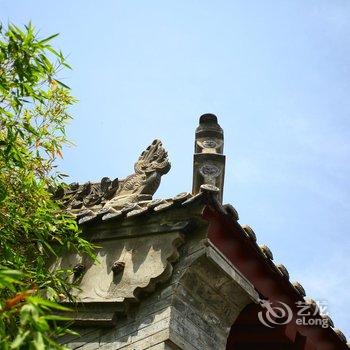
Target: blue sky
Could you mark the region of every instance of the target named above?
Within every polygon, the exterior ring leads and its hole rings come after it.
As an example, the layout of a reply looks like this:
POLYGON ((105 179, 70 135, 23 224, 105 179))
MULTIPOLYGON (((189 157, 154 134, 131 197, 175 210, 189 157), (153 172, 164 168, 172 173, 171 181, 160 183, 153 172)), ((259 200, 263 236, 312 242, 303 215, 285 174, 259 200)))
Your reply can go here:
POLYGON ((55 43, 67 56, 74 70, 62 73, 62 80, 69 85, 80 102, 72 110, 75 119, 67 130, 77 146, 66 150, 60 169, 71 175, 71 181, 97 180, 105 176, 121 178, 130 174, 140 152, 155 138, 160 138, 168 150, 172 166, 171 172, 163 178, 157 197, 165 197, 191 190, 194 131, 200 115, 207 112, 216 114, 225 132, 225 152, 227 159, 224 200, 234 205, 240 214, 240 222, 250 224, 257 234, 260 243, 270 245, 276 261, 286 265, 293 279, 302 282, 309 297, 326 302, 335 324, 350 338, 350 303, 348 290, 350 282, 349 162, 350 144, 350 2, 346 0, 306 0, 166 1, 48 1, 0 0, 0 20, 20 25, 32 21, 43 37, 57 32, 62 33, 55 43))

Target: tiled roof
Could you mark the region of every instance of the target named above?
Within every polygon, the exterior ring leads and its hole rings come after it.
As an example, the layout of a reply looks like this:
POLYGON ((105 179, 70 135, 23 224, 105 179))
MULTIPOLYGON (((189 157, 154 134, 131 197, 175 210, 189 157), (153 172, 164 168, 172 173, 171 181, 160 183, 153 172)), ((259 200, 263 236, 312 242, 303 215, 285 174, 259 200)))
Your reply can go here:
MULTIPOLYGON (((134 167, 134 173, 123 180, 104 178, 99 182, 80 185, 76 183, 70 185, 57 191, 55 195, 65 209, 76 217, 78 224, 86 228, 94 227, 103 223, 115 221, 119 223, 136 218, 149 218, 161 212, 182 209, 186 212, 195 207, 202 207, 204 219, 204 211, 208 208, 225 222, 224 226, 230 245, 235 238, 244 247, 247 259, 255 258, 263 268, 264 273, 285 292, 292 296, 292 299, 310 303, 310 305, 316 305, 312 299, 308 301, 304 299, 306 293, 300 282, 290 282, 288 269, 283 264, 275 264, 273 260, 273 253, 267 245, 258 246, 256 234, 250 226, 246 225, 240 226, 237 221, 239 218, 236 210, 231 204, 221 205, 225 165, 225 157, 223 153, 223 131, 217 123, 217 117, 211 114, 205 114, 200 119, 200 124, 196 131, 193 185, 193 194, 183 192, 171 198, 163 199, 152 199, 163 175, 169 171, 170 167, 166 152, 159 140, 154 140, 140 156, 134 167)), ((345 345, 346 339, 342 332, 334 328, 333 322, 327 316, 318 314, 319 317, 327 318, 333 330, 333 336, 339 338, 345 345)), ((226 247, 222 246, 222 252, 226 247)), ((241 265, 243 271, 245 266, 241 265)))
MULTIPOLYGON (((73 184, 68 187, 64 194, 61 193, 61 202, 65 205, 66 209, 76 217, 79 225, 83 226, 91 226, 96 225, 100 222, 128 220, 137 217, 148 217, 157 213, 177 208, 184 208, 192 206, 194 204, 201 204, 204 206, 209 206, 234 221, 238 221, 238 213, 231 204, 222 205, 217 199, 216 194, 218 189, 210 185, 202 185, 200 193, 193 195, 187 192, 183 192, 171 198, 163 199, 146 199, 133 203, 127 203, 122 207, 117 210, 110 208, 106 209, 104 205, 113 191, 113 184, 116 181, 111 181, 107 178, 103 178, 100 183, 88 183, 83 185, 73 184)), ((264 259, 269 266, 279 275, 286 279, 290 285, 299 296, 300 300, 303 300, 311 304, 316 303, 311 299, 304 300, 306 293, 302 285, 298 282, 290 282, 288 269, 283 264, 275 264, 273 261, 273 253, 267 245, 258 246, 256 235, 252 228, 247 225, 240 226, 246 235, 246 238, 251 241, 257 251, 264 259)), ((327 315, 319 315, 320 317, 327 318, 335 333, 346 344, 346 336, 339 330, 334 328, 333 322, 327 315)))

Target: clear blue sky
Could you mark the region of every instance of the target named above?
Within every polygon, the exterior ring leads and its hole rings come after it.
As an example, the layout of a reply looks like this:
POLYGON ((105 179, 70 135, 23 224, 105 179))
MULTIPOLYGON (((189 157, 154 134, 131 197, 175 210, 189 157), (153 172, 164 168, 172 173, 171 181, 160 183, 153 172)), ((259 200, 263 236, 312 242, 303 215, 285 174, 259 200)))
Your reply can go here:
POLYGON ((249 224, 255 229, 260 243, 270 245, 276 261, 284 263, 290 271, 291 279, 301 281, 309 297, 327 302, 329 311, 336 325, 350 338, 350 301, 349 296, 350 272, 349 252, 350 244, 349 162, 350 146, 350 0, 314 0, 158 1, 49 1, 0 0, 0 15, 3 22, 9 21, 19 25, 31 20, 43 36, 60 32, 55 45, 68 55, 74 70, 63 74, 63 81, 71 86, 73 93, 81 102, 71 110, 75 118, 68 130, 77 147, 66 150, 61 169, 71 175, 71 181, 97 180, 104 176, 123 177, 131 173, 133 164, 142 149, 155 138, 160 138, 168 150, 173 169, 163 180, 156 197, 167 197, 191 189, 193 140, 198 117, 205 112, 216 113, 225 132, 225 150, 227 161, 224 201, 234 204, 240 214, 240 222, 249 224))

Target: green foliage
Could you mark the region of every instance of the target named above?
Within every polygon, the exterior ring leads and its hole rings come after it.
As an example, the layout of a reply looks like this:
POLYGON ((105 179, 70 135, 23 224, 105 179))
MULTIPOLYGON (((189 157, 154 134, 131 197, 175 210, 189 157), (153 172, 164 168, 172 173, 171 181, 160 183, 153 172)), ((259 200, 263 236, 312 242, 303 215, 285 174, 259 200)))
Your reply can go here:
POLYGON ((62 318, 54 314, 55 310, 63 308, 56 302, 60 297, 69 296, 69 286, 66 280, 71 271, 48 271, 48 260, 64 251, 74 250, 93 258, 93 250, 89 243, 80 236, 75 220, 63 211, 53 199, 50 190, 58 185, 64 175, 55 171, 57 157, 62 157, 62 146, 68 142, 65 133, 65 125, 71 118, 67 110, 75 101, 66 85, 57 80, 57 74, 63 68, 69 68, 62 53, 53 49, 49 42, 58 34, 40 40, 30 23, 23 30, 13 25, 6 27, 0 26, 0 270, 0 349, 64 349, 53 340, 69 330, 62 326, 62 318))

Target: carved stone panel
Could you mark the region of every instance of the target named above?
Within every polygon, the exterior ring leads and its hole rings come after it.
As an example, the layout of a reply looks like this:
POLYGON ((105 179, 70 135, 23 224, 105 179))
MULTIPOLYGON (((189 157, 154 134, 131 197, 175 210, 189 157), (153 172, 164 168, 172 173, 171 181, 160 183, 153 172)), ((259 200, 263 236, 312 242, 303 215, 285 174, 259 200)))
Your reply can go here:
POLYGON ((170 277, 172 268, 170 263, 177 258, 177 251, 176 247, 181 240, 180 233, 170 233, 159 236, 149 236, 141 238, 137 237, 108 242, 98 251, 98 257, 99 263, 93 265, 88 269, 83 277, 80 285, 81 291, 78 295, 79 300, 83 302, 109 301, 122 302, 126 299, 133 299, 137 298, 137 291, 147 288, 152 289, 155 283, 170 277))
POLYGON ((172 264, 178 257, 177 247, 182 243, 183 239, 182 234, 178 232, 164 232, 158 235, 149 235, 141 237, 137 237, 121 238, 100 243, 100 248, 97 249, 97 262, 94 263, 75 254, 71 254, 64 256, 57 261, 53 268, 72 268, 74 272, 73 278, 79 281, 77 287, 72 293, 77 299, 77 301, 86 305, 96 303, 115 303, 119 304, 125 301, 138 301, 138 295, 141 291, 152 292, 158 282, 162 282, 170 278, 172 271, 172 264), (75 274, 79 271, 80 276, 75 274))

